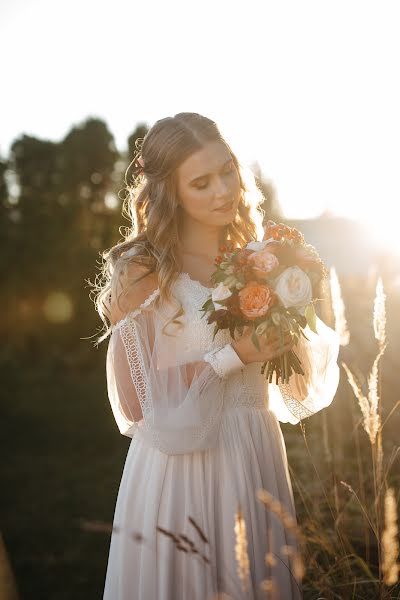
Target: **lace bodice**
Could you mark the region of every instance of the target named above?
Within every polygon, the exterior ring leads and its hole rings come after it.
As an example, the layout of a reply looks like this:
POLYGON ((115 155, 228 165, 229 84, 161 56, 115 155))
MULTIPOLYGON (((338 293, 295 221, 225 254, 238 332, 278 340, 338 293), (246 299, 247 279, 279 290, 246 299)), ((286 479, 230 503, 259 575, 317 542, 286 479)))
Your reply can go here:
POLYGON ((182 272, 173 283, 171 291, 185 311, 178 318, 182 326, 170 335, 164 333, 164 326, 176 312, 178 304, 161 303, 153 310, 151 305, 159 294, 159 289, 154 290, 139 307, 129 313, 113 327, 107 354, 107 377, 109 398, 120 432, 131 437, 137 429, 148 438, 150 443, 168 453, 182 453, 208 448, 216 443, 220 419, 228 412, 242 407, 272 410, 280 421, 294 423, 313 414, 331 402, 336 391, 339 377, 337 358, 339 347, 337 334, 317 318, 317 333, 305 330, 310 342, 302 342, 301 347, 296 347, 307 376, 299 382, 293 375, 284 389, 267 382, 261 371, 261 362, 243 365, 230 345, 232 339, 228 329, 219 330, 214 338, 215 325, 208 323, 202 307, 212 290, 182 272), (234 368, 222 368, 221 350, 228 350, 234 368))
MULTIPOLYGON (((182 272, 172 285, 172 291, 182 304, 185 310, 185 314, 179 318, 185 324, 180 336, 180 343, 183 356, 186 351, 198 350, 201 355, 209 351, 232 341, 229 329, 219 330, 213 339, 214 325, 208 324, 201 308, 212 289, 204 286, 198 281, 191 278, 188 273, 182 272)), ((251 363, 238 372, 230 375, 226 382, 224 404, 225 410, 240 406, 245 406, 257 408, 268 407, 268 387, 260 371, 261 363, 251 363)), ((149 306, 159 294, 158 287, 144 302, 139 309, 134 310, 112 328, 119 328, 125 321, 133 318, 145 307, 149 306)))
MULTIPOLYGON (((182 273, 174 283, 175 292, 184 306, 185 312, 184 318, 185 326, 184 338, 185 348, 196 347, 203 353, 232 341, 229 329, 219 330, 213 340, 214 324, 208 324, 201 307, 206 300, 212 289, 204 286, 199 282, 190 278, 187 273, 182 273)), ((238 372, 229 375, 226 384, 224 403, 225 410, 240 406, 245 406, 259 408, 268 407, 268 387, 264 378, 260 373, 261 363, 250 363, 238 372)))

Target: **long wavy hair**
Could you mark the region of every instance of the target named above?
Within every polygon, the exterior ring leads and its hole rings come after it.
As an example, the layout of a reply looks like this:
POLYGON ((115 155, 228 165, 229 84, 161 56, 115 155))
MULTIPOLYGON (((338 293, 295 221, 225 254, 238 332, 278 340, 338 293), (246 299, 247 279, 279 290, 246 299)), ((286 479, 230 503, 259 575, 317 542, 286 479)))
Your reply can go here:
MULTIPOLYGON (((96 276, 94 304, 104 324, 105 333, 95 341, 96 346, 107 337, 112 330, 111 317, 111 300, 115 298, 118 306, 122 294, 127 294, 131 288, 149 273, 156 272, 159 293, 155 299, 156 308, 163 301, 171 302, 176 300, 171 291, 171 285, 182 271, 180 234, 183 221, 182 208, 177 200, 177 168, 189 157, 210 142, 219 141, 225 144, 239 174, 241 195, 235 219, 220 229, 219 245, 229 240, 240 247, 251 240, 262 240, 264 211, 261 206, 265 199, 255 180, 254 174, 241 164, 222 135, 214 121, 197 113, 184 112, 158 120, 141 140, 136 143, 137 153, 125 172, 126 192, 122 207, 122 213, 127 215, 132 225, 126 229, 123 240, 101 253, 102 259, 101 274, 96 276), (145 168, 134 175, 130 184, 126 176, 130 167, 136 163, 140 154, 145 168), (140 264, 142 275, 134 279, 128 276, 133 263, 140 264)), ((178 309, 164 326, 163 331, 167 334, 166 327, 171 323, 181 325, 177 319, 184 313, 182 303, 178 301, 178 309)))

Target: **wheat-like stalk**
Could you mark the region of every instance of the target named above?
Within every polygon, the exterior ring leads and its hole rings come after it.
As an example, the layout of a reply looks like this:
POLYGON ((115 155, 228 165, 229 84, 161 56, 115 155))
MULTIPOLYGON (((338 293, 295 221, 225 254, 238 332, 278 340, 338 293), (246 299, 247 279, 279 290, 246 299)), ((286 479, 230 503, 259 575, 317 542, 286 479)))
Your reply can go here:
POLYGON ((399 579, 399 573, 400 565, 397 561, 399 553, 398 531, 397 520, 396 502, 393 488, 388 488, 385 495, 385 527, 382 536, 382 548, 383 552, 382 569, 384 577, 384 583, 388 586, 396 584, 399 579))
POLYGON ((343 346, 348 345, 350 340, 350 334, 347 326, 347 322, 345 316, 345 307, 342 296, 340 283, 335 269, 332 265, 330 268, 330 283, 332 306, 335 319, 335 330, 338 334, 340 339, 340 344, 343 346))
POLYGON ((376 294, 374 302, 373 324, 375 337, 378 341, 380 350, 385 345, 386 337, 385 333, 386 323, 386 319, 385 302, 386 296, 383 289, 383 283, 381 277, 379 277, 377 283, 376 290, 376 294))
POLYGON ((266 592, 266 597, 267 599, 280 597, 276 595, 280 593, 277 587, 276 581, 272 579, 266 579, 261 582, 259 587, 262 591, 266 592))
POLYGON ((342 361, 342 365, 346 372, 348 380, 358 401, 363 417, 363 426, 370 439, 371 444, 375 445, 376 437, 380 427, 380 417, 378 411, 378 405, 379 399, 377 389, 377 367, 379 359, 383 352, 384 351, 380 351, 375 361, 370 375, 368 379, 369 389, 368 398, 363 394, 361 388, 346 363, 342 361))
MULTIPOLYGON (((297 540, 299 544, 302 542, 302 534, 294 518, 286 511, 281 502, 273 497, 267 490, 261 488, 257 490, 257 496, 261 502, 279 518, 286 530, 290 532, 297 540)), ((301 556, 297 549, 290 546, 285 546, 285 552, 288 556, 292 554, 292 562, 293 574, 297 581, 301 580, 304 576, 305 568, 301 556)), ((266 564, 270 564, 270 558, 268 552, 265 557, 266 564)))
POLYGON ((237 572, 244 591, 248 591, 249 576, 250 568, 247 547, 247 541, 246 526, 240 505, 239 506, 235 514, 235 524, 234 529, 236 537, 235 551, 237 563, 237 572))

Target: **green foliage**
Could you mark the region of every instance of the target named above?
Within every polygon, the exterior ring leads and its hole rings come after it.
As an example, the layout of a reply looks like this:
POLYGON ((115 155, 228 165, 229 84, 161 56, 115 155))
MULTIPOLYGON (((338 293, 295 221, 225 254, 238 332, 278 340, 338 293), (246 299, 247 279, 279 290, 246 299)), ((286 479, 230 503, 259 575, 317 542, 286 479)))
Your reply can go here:
POLYGON ((307 323, 312 331, 316 333, 317 333, 316 324, 316 315, 315 311, 314 306, 311 302, 305 309, 305 316, 307 320, 307 323))
MULTIPOLYGON (((59 143, 41 140, 31 136, 23 135, 12 143, 9 161, 0 162, 0 231, 3 240, 0 267, 3 297, 10 311, 4 324, 5 333, 12 333, 12 345, 2 350, 9 355, 23 348, 28 351, 28 338, 35 358, 45 351, 45 339, 54 339, 58 353, 68 352, 84 336, 97 337, 102 325, 91 301, 87 281, 94 281, 99 274, 98 268, 101 263, 100 253, 115 244, 120 238, 118 229, 121 224, 121 205, 117 194, 124 185, 120 164, 124 159, 116 149, 113 137, 105 123, 99 119, 90 118, 78 126, 73 127, 59 143), (44 307, 53 294, 63 295, 70 307, 68 319, 54 322, 44 307), (17 183, 19 191, 16 201, 10 198, 5 179, 6 169, 17 183), (116 201, 114 207, 107 202, 110 196, 116 201)), ((90 345, 89 339, 79 343, 90 345)))

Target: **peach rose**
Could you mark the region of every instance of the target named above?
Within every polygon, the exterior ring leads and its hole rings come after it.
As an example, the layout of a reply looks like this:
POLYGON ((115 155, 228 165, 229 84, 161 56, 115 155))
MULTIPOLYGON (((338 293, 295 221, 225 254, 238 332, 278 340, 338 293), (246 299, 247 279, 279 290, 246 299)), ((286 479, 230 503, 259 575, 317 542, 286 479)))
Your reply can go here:
POLYGON ((276 303, 277 299, 271 288, 265 285, 260 284, 255 281, 250 281, 238 292, 240 310, 246 318, 253 320, 265 315, 271 307, 276 303))
POLYGON ((279 266, 279 261, 276 256, 265 248, 259 251, 253 253, 248 259, 248 263, 251 264, 256 275, 263 276, 272 271, 279 266))

